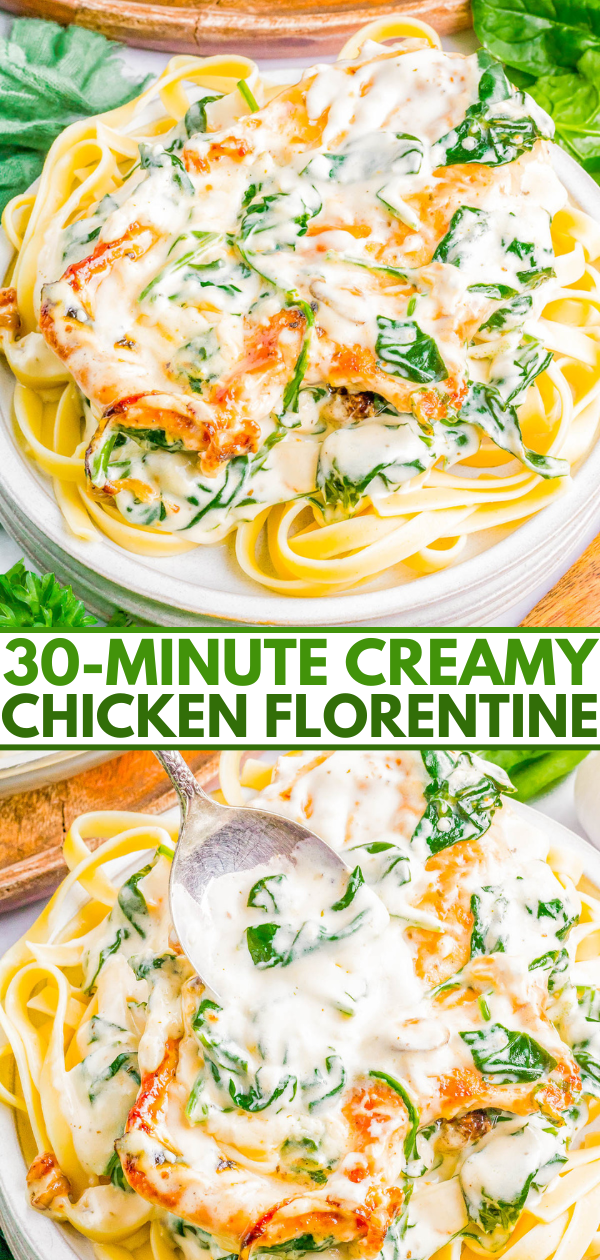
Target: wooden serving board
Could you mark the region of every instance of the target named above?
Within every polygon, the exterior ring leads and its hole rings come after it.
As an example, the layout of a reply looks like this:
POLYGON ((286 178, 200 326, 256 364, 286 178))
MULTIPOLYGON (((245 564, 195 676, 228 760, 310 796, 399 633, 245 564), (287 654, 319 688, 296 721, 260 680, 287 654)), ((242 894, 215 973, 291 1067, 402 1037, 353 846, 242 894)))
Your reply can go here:
MULTIPOLYGON (((139 811, 157 813, 176 804, 175 792, 152 752, 138 751, 125 753, 101 765, 70 778, 0 800, 0 912, 22 906, 47 896, 56 888, 67 872, 62 855, 62 842, 71 823, 79 814, 103 809, 139 811)), ((205 751, 183 753, 201 785, 207 785, 216 776, 219 755, 205 751)))
POLYGON ((567 572, 530 612, 521 624, 525 627, 551 627, 600 626, 600 533, 567 572))
POLYGON ((0 0, 0 9, 19 15, 51 19, 63 24, 74 23, 100 32, 109 38, 149 49, 209 55, 224 49, 255 57, 310 57, 337 53, 352 33, 374 19, 400 13, 426 20, 441 34, 467 29, 471 24, 469 0, 374 0, 266 0, 175 0, 174 4, 160 0, 0 0))

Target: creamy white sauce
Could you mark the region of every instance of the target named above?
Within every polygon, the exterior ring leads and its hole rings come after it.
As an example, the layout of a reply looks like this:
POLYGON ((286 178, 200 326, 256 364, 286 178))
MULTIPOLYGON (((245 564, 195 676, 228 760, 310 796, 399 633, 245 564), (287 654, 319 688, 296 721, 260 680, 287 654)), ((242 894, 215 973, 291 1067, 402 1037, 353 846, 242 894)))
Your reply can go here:
MULTIPOLYGON (((126 445, 111 451, 108 467, 91 473, 97 488, 123 481, 113 493, 125 520, 167 531, 190 530, 189 538, 201 542, 253 516, 263 506, 330 490, 325 509, 349 516, 367 500, 403 485, 414 458, 423 472, 473 453, 480 430, 462 423, 462 445, 452 433, 423 431, 412 416, 414 391, 441 378, 426 369, 424 378, 380 355, 380 320, 415 321, 422 335, 433 340, 446 374, 488 380, 480 362, 468 360, 471 339, 489 343, 489 359, 502 351, 508 376, 523 330, 535 338, 540 315, 554 288, 550 219, 567 197, 542 145, 497 168, 473 164, 467 185, 447 166, 438 142, 462 126, 467 110, 477 105, 482 68, 478 59, 423 46, 403 53, 369 42, 358 61, 311 68, 299 84, 317 139, 307 141, 295 132, 283 98, 251 116, 232 120, 221 102, 208 106, 209 131, 186 138, 183 123, 163 139, 174 160, 158 141, 144 147, 143 166, 85 220, 49 230, 40 265, 40 284, 59 321, 79 320, 78 344, 68 363, 97 416, 108 402, 142 393, 170 396, 200 423, 213 420, 215 388, 225 388, 241 371, 241 394, 234 407, 239 424, 250 418, 257 427, 257 450, 202 474, 197 454, 136 446, 124 424, 126 445), (364 415, 357 428, 333 427, 325 420, 334 358, 340 348, 368 356, 367 385, 351 370, 347 384, 351 394, 374 387, 399 415, 394 439, 364 415), (279 345, 293 354, 290 368, 245 369, 245 355, 272 319, 299 300, 311 309, 315 328, 304 330, 304 365, 292 331, 282 332, 279 345), (115 241, 140 228, 153 235, 138 257, 123 252, 92 286, 87 307, 61 277, 65 264, 84 258, 92 245, 115 241), (448 222, 463 207, 479 213, 478 228, 448 250, 444 260, 432 260, 448 222), (285 403, 295 356, 302 386, 321 390, 307 431, 298 394, 285 403), (510 289, 514 298, 472 290, 481 285, 510 289), (294 431, 269 450, 275 425, 294 431), (508 349, 503 334, 507 326, 517 331, 508 349), (387 459, 386 481, 372 474, 387 459), (215 146, 226 149, 215 162, 210 157, 215 146), (339 480, 330 476, 334 464, 344 470, 339 480)), ((548 121, 530 99, 508 95, 488 115, 532 117, 546 135, 548 121)))

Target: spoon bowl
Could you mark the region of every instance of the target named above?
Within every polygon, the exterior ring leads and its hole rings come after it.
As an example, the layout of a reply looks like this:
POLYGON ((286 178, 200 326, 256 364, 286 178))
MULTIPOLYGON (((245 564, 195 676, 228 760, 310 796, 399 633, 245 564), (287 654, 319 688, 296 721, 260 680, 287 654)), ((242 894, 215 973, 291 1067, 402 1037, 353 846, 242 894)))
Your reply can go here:
POLYGON ((350 874, 350 869, 340 856, 310 830, 284 816, 251 807, 231 807, 214 802, 201 788, 180 753, 173 751, 156 751, 156 755, 176 790, 181 807, 181 826, 171 870, 169 895, 172 920, 181 946, 203 982, 218 997, 218 989, 211 974, 211 938, 217 926, 208 916, 206 894, 211 883, 227 875, 252 869, 278 858, 289 861, 297 868, 302 864, 339 874, 350 874))

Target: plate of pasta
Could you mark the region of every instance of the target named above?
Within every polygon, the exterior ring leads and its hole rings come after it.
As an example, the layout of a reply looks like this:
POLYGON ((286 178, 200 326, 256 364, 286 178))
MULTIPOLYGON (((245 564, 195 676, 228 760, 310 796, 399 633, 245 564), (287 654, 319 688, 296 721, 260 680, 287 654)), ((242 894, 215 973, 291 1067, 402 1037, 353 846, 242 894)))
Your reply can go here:
POLYGON ((599 314, 600 192, 589 176, 552 143, 552 122, 490 54, 445 52, 434 29, 411 18, 377 20, 349 41, 335 64, 268 76, 245 57, 174 57, 154 84, 120 110, 72 124, 53 144, 37 188, 8 204, 2 226, 14 252, 0 294, 0 335, 7 366, 1 382, 5 423, 0 432, 0 513, 10 532, 78 586, 151 612, 158 622, 210 617, 311 624, 398 615, 415 623, 485 620, 539 582, 581 537, 594 511, 600 458, 595 443, 600 404, 599 314))
POLYGON ((323 1255, 324 1260, 469 1260, 484 1254, 522 1260, 589 1260, 600 1253, 600 951, 600 858, 591 846, 539 812, 510 801, 511 784, 499 766, 465 752, 286 753, 273 765, 223 754, 220 798, 236 804, 245 799, 305 823, 345 857, 348 873, 298 870, 283 860, 214 881, 206 895, 217 914, 214 945, 220 994, 207 991, 180 949, 170 922, 167 882, 178 829, 172 818, 102 811, 75 819, 64 844, 69 875, 33 926, 0 962, 0 1125, 4 1155, 0 1170, 0 1216, 17 1260, 90 1260, 220 1260, 230 1257, 323 1255))

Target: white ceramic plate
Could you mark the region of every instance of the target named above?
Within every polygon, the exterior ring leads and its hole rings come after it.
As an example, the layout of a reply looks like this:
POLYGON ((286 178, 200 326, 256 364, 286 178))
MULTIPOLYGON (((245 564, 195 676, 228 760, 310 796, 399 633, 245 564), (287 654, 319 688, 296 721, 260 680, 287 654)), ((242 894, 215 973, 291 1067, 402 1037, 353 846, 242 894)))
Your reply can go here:
MULTIPOLYGON (((600 480, 600 441, 575 475, 571 491, 512 532, 503 527, 468 539, 464 560, 452 569, 410 580, 401 565, 349 594, 308 599, 288 598, 257 586, 238 569, 230 540, 161 561, 134 556, 100 535, 92 542, 79 541, 69 532, 54 498, 51 481, 26 456, 16 440, 11 419, 12 376, 6 368, 0 369, 0 521, 33 562, 71 584, 92 611, 104 616, 116 605, 151 623, 166 626, 212 625, 229 621, 262 624, 291 625, 356 624, 368 620, 415 626, 488 624, 551 577, 565 559, 581 543, 597 511, 600 480)), ((554 165, 575 203, 600 222, 600 189, 569 155, 555 147, 554 165)))
MULTIPOLYGON (((74 1260, 75 1255, 84 1260, 95 1260, 92 1245, 69 1225, 58 1225, 32 1209, 26 1190, 26 1167, 18 1139, 13 1111, 0 1103, 0 1148, 3 1154, 0 1164, 0 1223, 16 1260, 74 1260)), ((591 881, 600 886, 600 853, 588 842, 539 811, 518 802, 510 802, 531 824, 541 828, 548 839, 554 844, 573 849, 583 855, 585 873, 591 881)), ((63 912, 66 923, 76 907, 67 899, 63 912)))

